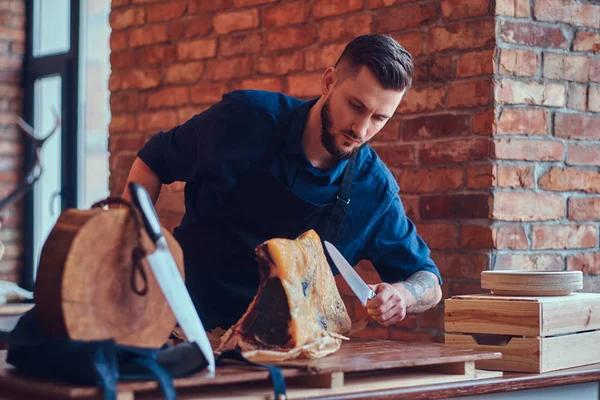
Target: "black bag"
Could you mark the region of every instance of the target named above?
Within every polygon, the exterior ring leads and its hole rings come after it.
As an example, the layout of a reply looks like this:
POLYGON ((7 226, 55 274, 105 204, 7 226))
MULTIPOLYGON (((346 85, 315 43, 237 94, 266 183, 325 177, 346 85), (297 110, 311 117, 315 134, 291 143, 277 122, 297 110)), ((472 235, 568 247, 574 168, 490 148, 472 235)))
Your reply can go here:
MULTIPOLYGON (((45 336, 38 325, 35 307, 20 318, 16 326, 10 334, 7 361, 21 372, 32 377, 53 379, 78 384, 99 386, 103 388, 105 400, 117 399, 117 381, 157 380, 166 400, 176 399, 176 392, 172 382, 172 378, 180 378, 192 375, 206 368, 209 364, 195 343, 184 343, 160 349, 149 349, 118 345, 113 340, 95 341, 77 341, 64 337, 52 338, 45 336)), ((221 366, 226 359, 238 360, 250 365, 267 368, 271 375, 276 399, 286 396, 285 382, 281 370, 275 366, 252 363, 244 358, 239 351, 229 351, 223 353, 216 361, 221 366)))

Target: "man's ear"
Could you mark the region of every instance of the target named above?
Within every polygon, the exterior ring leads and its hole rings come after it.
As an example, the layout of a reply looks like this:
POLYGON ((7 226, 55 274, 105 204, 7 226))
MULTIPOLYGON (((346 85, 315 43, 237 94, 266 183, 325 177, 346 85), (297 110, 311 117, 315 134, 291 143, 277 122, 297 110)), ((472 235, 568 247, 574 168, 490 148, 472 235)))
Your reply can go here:
POLYGON ((333 67, 328 67, 325 71, 322 78, 322 94, 324 95, 328 95, 331 90, 334 86, 337 75, 337 70, 333 67))

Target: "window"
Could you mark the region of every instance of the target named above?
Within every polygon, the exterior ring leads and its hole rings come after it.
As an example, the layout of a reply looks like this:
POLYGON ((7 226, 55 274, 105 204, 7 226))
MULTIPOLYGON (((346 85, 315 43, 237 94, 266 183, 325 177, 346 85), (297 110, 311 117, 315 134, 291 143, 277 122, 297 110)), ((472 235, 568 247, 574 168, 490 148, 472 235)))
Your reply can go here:
POLYGON ((88 0, 88 5, 82 12, 81 44, 79 97, 80 101, 80 136, 82 140, 82 169, 83 175, 80 179, 82 194, 80 208, 88 208, 95 202, 107 197, 109 193, 109 171, 108 130, 111 117, 110 110, 110 93, 109 88, 110 66, 110 28, 109 17, 111 5, 111 0, 88 0))
POLYGON ((71 0, 33 0, 33 7, 32 44, 32 52, 34 57, 41 57, 52 54, 69 52, 70 47, 70 35, 69 28, 70 26, 71 0))
POLYGON ((108 126, 110 119, 108 82, 110 73, 109 54, 110 27, 109 22, 110 0, 27 0, 27 28, 26 53, 24 65, 25 103, 25 120, 33 126, 39 136, 44 136, 54 124, 53 110, 57 110, 61 120, 61 127, 43 147, 40 159, 43 170, 41 177, 25 200, 25 248, 22 284, 25 288, 32 289, 43 244, 61 212, 67 208, 85 208, 108 195, 108 126))
MULTIPOLYGON (((56 200, 60 200, 61 187, 62 129, 60 128, 45 142, 40 155, 42 166, 42 174, 33 189, 33 208, 35 215, 33 222, 34 241, 35 259, 39 259, 39 255, 44 241, 53 227, 61 207, 56 200)), ((62 100, 62 79, 60 75, 43 76, 35 80, 33 90, 33 125, 39 138, 44 136, 56 125, 53 110, 61 110, 62 100)))

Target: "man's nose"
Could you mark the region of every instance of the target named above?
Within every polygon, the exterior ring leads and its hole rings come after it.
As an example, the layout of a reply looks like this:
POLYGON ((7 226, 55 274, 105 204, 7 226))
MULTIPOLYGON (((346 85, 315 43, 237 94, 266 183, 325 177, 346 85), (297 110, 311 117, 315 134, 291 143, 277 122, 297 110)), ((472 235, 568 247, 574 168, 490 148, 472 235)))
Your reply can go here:
POLYGON ((355 120, 352 126, 352 130, 356 137, 361 138, 359 139, 364 139, 367 135, 369 124, 368 118, 360 118, 355 120))

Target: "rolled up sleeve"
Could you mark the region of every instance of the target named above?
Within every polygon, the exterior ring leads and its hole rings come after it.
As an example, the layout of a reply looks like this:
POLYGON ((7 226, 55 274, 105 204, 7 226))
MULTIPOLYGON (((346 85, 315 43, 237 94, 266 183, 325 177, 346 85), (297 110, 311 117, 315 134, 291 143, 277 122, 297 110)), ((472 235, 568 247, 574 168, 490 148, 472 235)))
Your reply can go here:
POLYGON ((185 123, 166 132, 160 132, 153 136, 139 151, 137 155, 143 161, 158 175, 164 185, 177 181, 182 181, 186 182, 192 180, 196 173, 203 164, 210 164, 213 159, 216 132, 213 128, 220 106, 216 105, 202 113, 194 116, 185 123))
POLYGON ((150 139, 137 154, 159 177, 164 185, 177 181, 187 182, 204 179, 224 179, 230 181, 244 169, 250 160, 254 159, 271 139, 270 133, 273 129, 273 117, 265 111, 253 108, 245 108, 227 98, 214 105, 207 110, 193 117, 185 123, 166 132, 159 132, 150 139))
POLYGON ((369 235, 370 239, 366 245, 366 258, 371 261, 384 282, 393 282, 404 281, 411 275, 420 271, 428 271, 436 275, 441 286, 442 279, 438 269, 431 258, 429 248, 417 233, 414 223, 406 216, 404 208, 398 195, 393 195, 389 205, 375 222, 369 235))

